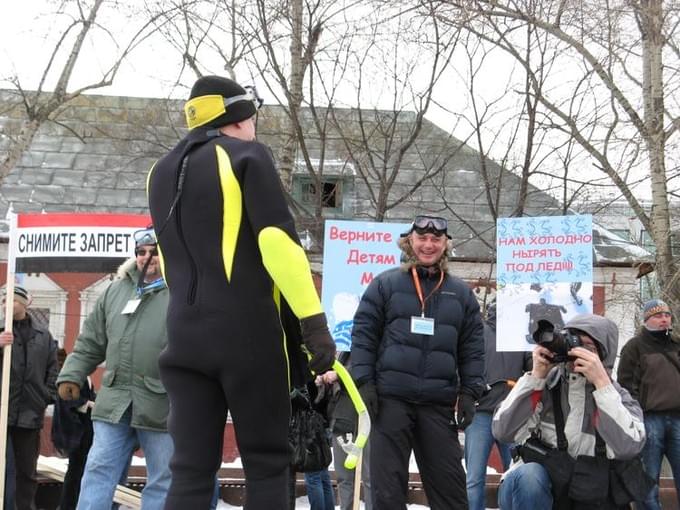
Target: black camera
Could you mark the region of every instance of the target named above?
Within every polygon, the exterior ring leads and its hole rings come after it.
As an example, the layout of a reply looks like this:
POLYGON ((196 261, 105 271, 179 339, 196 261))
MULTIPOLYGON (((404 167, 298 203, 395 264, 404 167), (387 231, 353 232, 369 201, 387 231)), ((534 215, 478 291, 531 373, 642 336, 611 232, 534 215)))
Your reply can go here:
POLYGON ((573 361, 574 357, 567 355, 568 351, 573 348, 583 346, 580 336, 567 329, 563 329, 556 332, 554 324, 547 320, 538 320, 538 326, 532 337, 535 343, 544 347, 551 351, 553 354, 552 362, 557 363, 568 361, 573 361))
POLYGON ((548 456, 555 449, 533 434, 522 444, 515 444, 511 449, 512 458, 516 461, 521 458, 525 463, 532 462, 543 464, 548 456))

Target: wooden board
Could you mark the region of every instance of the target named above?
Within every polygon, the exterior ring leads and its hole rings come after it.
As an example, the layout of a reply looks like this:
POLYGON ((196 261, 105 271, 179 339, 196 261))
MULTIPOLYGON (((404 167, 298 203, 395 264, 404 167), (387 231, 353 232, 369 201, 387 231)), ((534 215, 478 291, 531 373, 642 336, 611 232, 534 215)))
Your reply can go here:
MULTIPOLYGON (((37 469, 39 475, 58 481, 63 482, 66 471, 66 467, 62 459, 40 456, 38 460, 37 469)), ((121 485, 118 485, 114 495, 114 502, 136 510, 141 509, 141 493, 121 485)))

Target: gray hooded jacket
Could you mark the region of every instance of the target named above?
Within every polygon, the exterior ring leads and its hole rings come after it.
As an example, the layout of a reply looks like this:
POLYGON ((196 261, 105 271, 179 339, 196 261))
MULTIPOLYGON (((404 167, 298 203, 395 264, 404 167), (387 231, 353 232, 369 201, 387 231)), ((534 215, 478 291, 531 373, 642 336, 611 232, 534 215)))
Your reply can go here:
MULTIPOLYGON (((568 452, 574 459, 579 455, 593 456, 595 452, 596 430, 606 443, 607 457, 611 459, 631 459, 641 451, 645 441, 645 432, 642 411, 638 403, 615 381, 598 390, 581 375, 569 371, 563 362, 552 369, 546 378, 540 379, 528 373, 521 377, 508 396, 497 409, 493 417, 492 430, 495 438, 506 443, 522 443, 530 436, 532 431, 539 431, 543 440, 553 446, 558 445, 550 388, 561 382, 561 405, 565 419, 565 435, 568 442, 568 452)), ((583 314, 574 318, 564 326, 584 331, 598 343, 604 366, 611 372, 616 355, 618 343, 618 327, 610 320, 597 315, 583 314)))

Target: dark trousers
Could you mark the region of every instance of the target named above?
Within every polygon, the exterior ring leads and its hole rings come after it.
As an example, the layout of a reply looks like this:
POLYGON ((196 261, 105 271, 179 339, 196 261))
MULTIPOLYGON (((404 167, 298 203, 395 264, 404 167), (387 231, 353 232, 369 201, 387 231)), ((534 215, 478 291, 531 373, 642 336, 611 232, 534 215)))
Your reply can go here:
POLYGON ((14 462, 14 454, 12 445, 11 436, 7 435, 6 454, 5 477, 4 507, 4 510, 15 510, 15 490, 16 472, 14 462))
POLYGON ((8 435, 11 441, 14 454, 15 478, 16 485, 15 500, 17 510, 35 510, 35 496, 37 488, 37 477, 36 468, 40 447, 40 429, 29 429, 9 426, 8 429, 8 435))
POLYGON ((173 439, 175 449, 170 465, 172 472, 172 481, 165 505, 165 510, 179 510, 208 508, 214 491, 216 471, 220 466, 224 427, 228 406, 231 411, 239 450, 242 458, 246 480, 246 507, 250 510, 285 509, 288 502, 288 479, 290 456, 287 436, 288 432, 290 401, 284 372, 282 378, 266 369, 255 371, 248 364, 245 369, 247 377, 238 377, 234 370, 217 377, 205 375, 197 371, 170 365, 163 354, 160 363, 162 380, 169 396, 171 410, 168 421, 168 429, 173 439))
POLYGON ((288 505, 288 510, 295 510, 296 504, 296 472, 290 469, 288 479, 288 487, 289 491, 288 498, 289 496, 288 505))
MULTIPOLYGON (((69 453, 68 460, 68 468, 64 478, 59 506, 59 510, 75 510, 80 492, 81 482, 86 463, 88 453, 92 444, 93 438, 93 430, 91 421, 88 420, 85 426, 80 444, 78 448, 69 453)), ((126 469, 125 474, 128 474, 126 469)))
POLYGON ((453 406, 425 405, 416 405, 393 399, 380 398, 379 412, 370 435, 371 447, 370 458, 373 501, 373 510, 406 510, 410 455, 413 450, 431 510, 467 510, 466 478, 462 463, 462 449, 459 442, 453 414, 453 406))

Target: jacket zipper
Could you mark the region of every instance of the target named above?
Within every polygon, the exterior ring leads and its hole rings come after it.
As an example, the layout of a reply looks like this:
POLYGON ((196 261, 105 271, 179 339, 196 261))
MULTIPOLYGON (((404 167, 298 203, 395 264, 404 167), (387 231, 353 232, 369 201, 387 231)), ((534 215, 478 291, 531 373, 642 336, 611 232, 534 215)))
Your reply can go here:
POLYGON ((175 218, 178 236, 190 262, 190 275, 191 273, 190 283, 187 296, 187 302, 189 305, 193 305, 195 301, 197 284, 197 266, 195 261, 191 254, 184 236, 181 221, 181 202, 177 203, 175 218))

